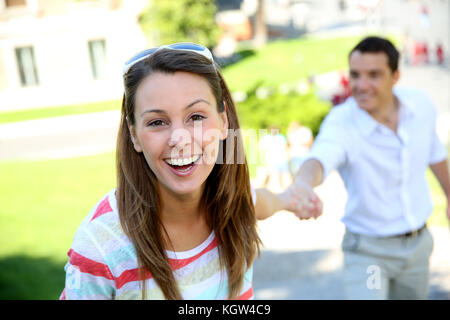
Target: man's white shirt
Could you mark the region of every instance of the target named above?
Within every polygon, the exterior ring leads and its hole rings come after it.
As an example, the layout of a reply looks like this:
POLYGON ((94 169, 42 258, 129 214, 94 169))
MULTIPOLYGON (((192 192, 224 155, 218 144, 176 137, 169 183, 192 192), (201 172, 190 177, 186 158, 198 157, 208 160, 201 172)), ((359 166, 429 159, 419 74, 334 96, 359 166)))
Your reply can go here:
POLYGON ((352 97, 344 103, 333 108, 322 124, 319 133, 307 158, 317 159, 324 167, 324 179, 332 170, 337 169, 347 189, 348 199, 342 221, 350 231, 370 236, 388 236, 405 233, 423 226, 432 211, 432 202, 425 174, 428 166, 445 160, 447 156, 446 148, 440 141, 436 133, 436 111, 432 102, 426 94, 415 89, 397 88, 393 92, 400 102, 398 128, 396 133, 373 118, 365 111, 360 108, 352 97))

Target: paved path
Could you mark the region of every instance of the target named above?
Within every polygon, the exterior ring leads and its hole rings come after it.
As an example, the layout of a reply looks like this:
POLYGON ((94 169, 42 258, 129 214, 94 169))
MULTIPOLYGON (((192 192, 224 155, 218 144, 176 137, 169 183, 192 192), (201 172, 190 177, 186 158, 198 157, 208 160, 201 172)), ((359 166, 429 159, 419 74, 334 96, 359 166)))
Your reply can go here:
POLYGON ((450 146, 450 71, 449 66, 445 68, 440 66, 434 65, 410 66, 403 66, 400 67, 401 76, 399 81, 399 85, 403 86, 420 88, 426 92, 433 101, 438 112, 437 127, 437 131, 439 136, 443 142, 450 146))
POLYGON ((38 160, 68 158, 85 155, 102 153, 111 151, 115 149, 117 133, 120 117, 120 111, 110 111, 94 113, 59 117, 19 122, 0 125, 0 160, 38 160))

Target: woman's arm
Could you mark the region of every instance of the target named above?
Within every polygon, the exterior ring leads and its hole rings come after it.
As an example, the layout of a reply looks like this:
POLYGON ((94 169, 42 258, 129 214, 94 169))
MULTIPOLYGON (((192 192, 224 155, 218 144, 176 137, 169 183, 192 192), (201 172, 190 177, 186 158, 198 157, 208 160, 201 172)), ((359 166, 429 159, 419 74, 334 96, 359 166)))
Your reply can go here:
POLYGON ((293 212, 300 219, 318 218, 322 212, 322 202, 306 184, 298 183, 294 183, 282 193, 276 194, 265 188, 256 189, 256 200, 255 209, 257 220, 263 220, 268 218, 278 211, 285 210, 293 212))
POLYGON ((256 200, 255 209, 256 215, 258 220, 263 220, 271 216, 278 211, 284 210, 284 207, 282 201, 279 196, 264 188, 254 190, 256 191, 256 200))

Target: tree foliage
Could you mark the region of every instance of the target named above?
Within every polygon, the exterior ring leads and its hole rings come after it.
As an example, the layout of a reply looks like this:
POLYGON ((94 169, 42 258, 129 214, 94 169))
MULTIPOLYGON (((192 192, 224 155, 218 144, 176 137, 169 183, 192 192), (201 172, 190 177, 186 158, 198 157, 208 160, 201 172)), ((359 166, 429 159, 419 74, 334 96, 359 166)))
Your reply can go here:
POLYGON ((289 124, 293 121, 297 121, 312 130, 314 137, 318 134, 321 123, 332 107, 330 102, 319 100, 312 90, 305 94, 301 94, 294 92, 283 94, 274 89, 266 98, 258 98, 257 93, 257 89, 263 84, 259 83, 256 86, 248 91, 246 100, 237 104, 238 112, 242 128, 263 129, 267 129, 273 126, 279 127, 281 133, 286 134, 289 124))
POLYGON ((144 32, 149 40, 154 43, 161 44, 180 42, 193 42, 201 44, 211 48, 216 45, 220 30, 215 20, 215 16, 217 9, 214 0, 151 0, 148 7, 142 13, 139 18, 139 22, 144 32))

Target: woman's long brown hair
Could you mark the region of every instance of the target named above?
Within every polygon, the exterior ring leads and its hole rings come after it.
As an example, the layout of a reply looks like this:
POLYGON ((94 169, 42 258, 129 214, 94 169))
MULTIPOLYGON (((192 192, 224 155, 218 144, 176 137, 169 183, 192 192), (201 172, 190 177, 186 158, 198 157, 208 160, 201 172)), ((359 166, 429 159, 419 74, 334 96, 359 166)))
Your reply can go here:
POLYGON ((207 209, 207 222, 210 228, 214 230, 219 251, 220 267, 226 269, 228 276, 229 299, 238 298, 243 286, 245 273, 259 253, 261 241, 256 230, 256 218, 251 195, 249 173, 244 151, 236 109, 230 93, 216 65, 200 55, 189 52, 164 49, 158 51, 146 59, 131 67, 124 77, 125 93, 123 98, 121 120, 118 135, 116 156, 117 172, 117 185, 116 194, 121 225, 135 247, 139 266, 139 278, 142 282, 142 299, 146 297, 145 280, 150 273, 166 299, 183 299, 174 277, 164 246, 164 237, 165 231, 160 214, 163 204, 158 191, 158 182, 142 154, 135 151, 129 134, 128 123, 134 126, 135 93, 141 81, 154 72, 172 73, 182 71, 198 74, 206 79, 216 99, 218 112, 226 112, 230 131, 226 140, 221 141, 218 159, 205 183, 201 205, 207 209))

